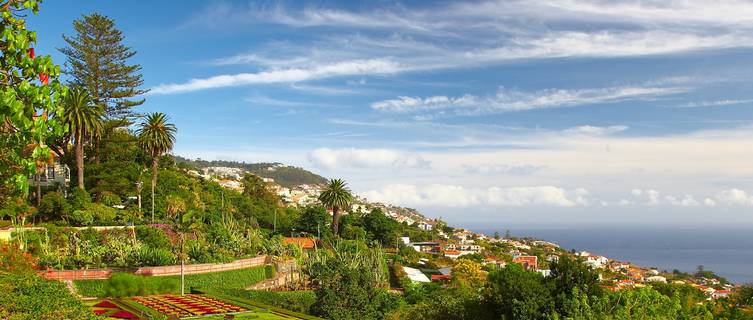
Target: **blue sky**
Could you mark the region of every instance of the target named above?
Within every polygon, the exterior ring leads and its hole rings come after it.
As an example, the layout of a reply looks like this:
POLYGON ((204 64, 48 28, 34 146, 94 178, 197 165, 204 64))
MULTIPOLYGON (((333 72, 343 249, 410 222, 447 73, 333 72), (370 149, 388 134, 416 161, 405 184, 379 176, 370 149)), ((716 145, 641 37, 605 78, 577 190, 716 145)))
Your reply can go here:
POLYGON ((72 1, 45 1, 40 14, 30 18, 29 28, 39 32, 38 53, 51 54, 57 63, 65 62, 55 48, 63 46, 61 34, 72 34, 71 21, 93 11, 112 17, 126 37, 126 43, 139 52, 132 61, 143 66, 145 86, 151 90, 139 112, 160 111, 168 113, 179 128, 176 155, 255 162, 277 161, 304 167, 327 176, 348 179, 354 191, 371 199, 410 206, 459 224, 570 224, 753 224, 753 156, 753 89, 753 4, 739 1, 560 1, 408 2, 380 1, 313 2, 172 2, 72 1))

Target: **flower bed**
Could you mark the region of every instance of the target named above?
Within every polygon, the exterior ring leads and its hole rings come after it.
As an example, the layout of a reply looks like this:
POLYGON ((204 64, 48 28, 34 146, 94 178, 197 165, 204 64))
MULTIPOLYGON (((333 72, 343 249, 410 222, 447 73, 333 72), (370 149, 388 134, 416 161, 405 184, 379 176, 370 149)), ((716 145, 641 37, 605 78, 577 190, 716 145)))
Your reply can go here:
POLYGON ((198 294, 188 294, 182 296, 178 295, 167 294, 163 295, 140 296, 129 298, 133 301, 167 316, 177 316, 181 318, 206 315, 217 314, 234 313, 248 311, 246 308, 240 307, 209 296, 198 294))
POLYGON ((124 310, 119 306, 108 300, 103 300, 98 302, 93 302, 90 305, 94 314, 99 316, 106 317, 106 319, 129 319, 136 320, 140 318, 129 311, 124 310))

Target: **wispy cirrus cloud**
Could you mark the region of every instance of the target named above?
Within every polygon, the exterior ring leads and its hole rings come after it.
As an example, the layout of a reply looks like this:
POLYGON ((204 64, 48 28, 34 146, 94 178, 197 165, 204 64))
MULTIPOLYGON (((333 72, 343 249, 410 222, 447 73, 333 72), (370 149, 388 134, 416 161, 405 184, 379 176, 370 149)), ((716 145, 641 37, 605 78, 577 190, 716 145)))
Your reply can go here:
POLYGON ((688 91, 687 87, 638 86, 620 86, 600 88, 570 89, 551 89, 528 92, 501 88, 493 95, 484 97, 468 94, 456 97, 443 96, 417 97, 402 96, 397 98, 380 101, 371 104, 371 109, 390 112, 417 112, 449 109, 456 115, 470 115, 487 114, 557 108, 595 104, 612 103, 629 100, 647 100, 688 91))
POLYGON ((389 74, 400 70, 399 65, 393 61, 382 59, 371 59, 369 60, 355 60, 305 68, 274 69, 255 73, 246 73, 222 75, 199 79, 192 79, 184 83, 162 84, 151 89, 151 94, 167 94, 180 93, 214 88, 239 86, 253 84, 288 83, 342 76, 348 76, 370 74, 389 74))
POLYGON ((724 106, 745 104, 749 104, 753 103, 753 99, 725 99, 721 100, 704 101, 694 102, 690 102, 683 105, 675 106, 673 107, 680 108, 692 108, 713 107, 717 107, 724 106))

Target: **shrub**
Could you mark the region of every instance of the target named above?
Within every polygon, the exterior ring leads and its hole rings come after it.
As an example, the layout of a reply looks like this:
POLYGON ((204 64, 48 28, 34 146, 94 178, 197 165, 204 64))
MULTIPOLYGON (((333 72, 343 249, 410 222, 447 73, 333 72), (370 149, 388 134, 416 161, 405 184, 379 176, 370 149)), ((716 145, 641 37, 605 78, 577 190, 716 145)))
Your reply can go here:
POLYGON ((98 203, 92 203, 86 205, 86 210, 90 212, 96 222, 103 223, 111 223, 114 221, 117 214, 117 210, 111 207, 98 203))
POLYGON ((136 233, 137 239, 146 245, 153 248, 170 249, 173 247, 170 239, 163 229, 156 228, 149 226, 136 226, 136 233))
POLYGON ((35 269, 36 263, 35 259, 28 253, 23 252, 19 247, 18 244, 4 244, 0 243, 0 272, 25 273, 33 273, 35 269))
POLYGON ((154 248, 147 246, 142 246, 139 252, 139 260, 141 265, 150 266, 161 266, 174 264, 176 261, 176 259, 172 252, 169 250, 161 248, 154 248))
POLYGON ((70 220, 71 224, 81 226, 91 225, 92 224, 94 220, 93 216, 90 211, 86 210, 75 210, 70 216, 70 220))
POLYGON ((127 273, 113 273, 109 280, 108 279, 104 288, 104 293, 110 297, 117 297, 141 295, 156 294, 167 292, 174 292, 178 290, 180 284, 178 280, 172 277, 147 277, 135 275, 127 273))
POLYGON ((111 206, 121 204, 121 198, 116 194, 112 192, 108 191, 103 191, 100 195, 100 202, 105 205, 107 206, 111 206))
POLYGON ((86 205, 91 203, 91 197, 88 192, 81 188, 75 187, 70 196, 70 204, 74 210, 80 210, 85 209, 86 205))
POLYGON ((96 319, 97 317, 75 297, 70 293, 63 282, 46 280, 32 274, 22 275, 0 272, 0 319, 96 319))
POLYGON ((67 202, 63 195, 57 192, 52 192, 45 194, 38 209, 38 213, 45 219, 53 220, 57 220, 62 218, 68 216, 71 210, 71 206, 67 202))

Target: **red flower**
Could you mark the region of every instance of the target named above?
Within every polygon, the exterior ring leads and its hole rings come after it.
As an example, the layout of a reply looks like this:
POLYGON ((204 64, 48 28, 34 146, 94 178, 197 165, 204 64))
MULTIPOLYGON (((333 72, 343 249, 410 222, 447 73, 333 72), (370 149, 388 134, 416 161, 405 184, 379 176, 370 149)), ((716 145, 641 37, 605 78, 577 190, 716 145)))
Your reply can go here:
POLYGON ((35 57, 35 52, 34 48, 29 48, 28 50, 28 54, 31 59, 34 59, 35 57))
POLYGON ((49 77, 48 75, 44 73, 40 73, 40 81, 45 85, 47 85, 49 81, 49 77))

